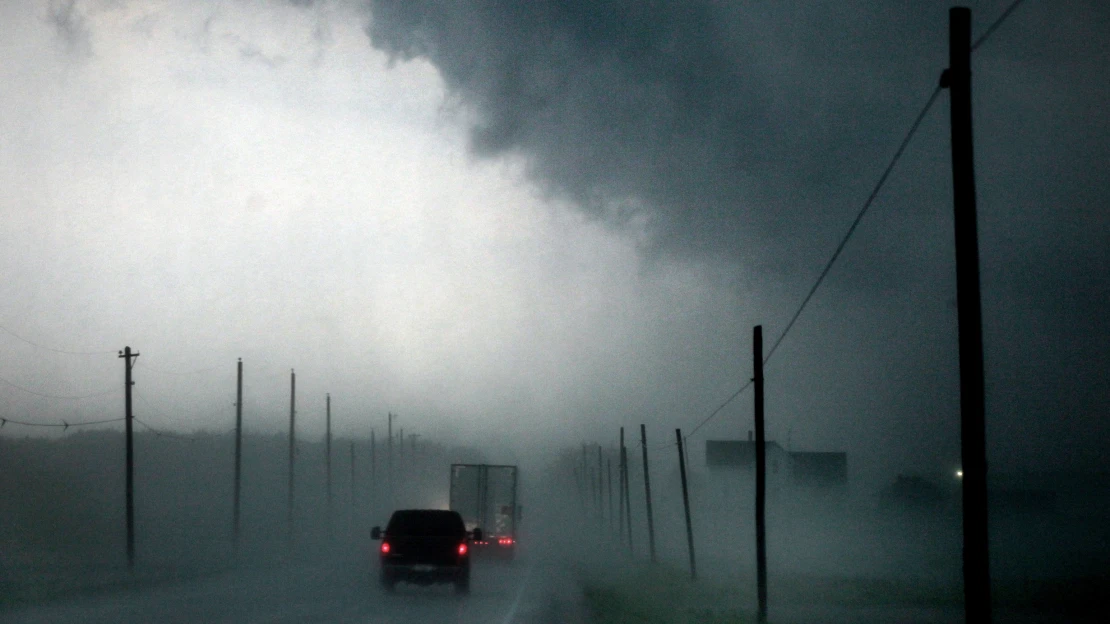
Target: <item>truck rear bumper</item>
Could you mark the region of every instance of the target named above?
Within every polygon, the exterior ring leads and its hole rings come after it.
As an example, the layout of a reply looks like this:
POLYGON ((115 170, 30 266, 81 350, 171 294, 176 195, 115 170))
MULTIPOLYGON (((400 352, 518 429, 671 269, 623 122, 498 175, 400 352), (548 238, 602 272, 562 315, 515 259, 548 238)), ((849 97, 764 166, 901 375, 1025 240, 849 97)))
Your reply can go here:
POLYGON ((423 585, 454 582, 465 579, 469 574, 469 566, 421 564, 403 564, 399 565, 382 563, 381 571, 384 580, 395 582, 406 582, 423 585))

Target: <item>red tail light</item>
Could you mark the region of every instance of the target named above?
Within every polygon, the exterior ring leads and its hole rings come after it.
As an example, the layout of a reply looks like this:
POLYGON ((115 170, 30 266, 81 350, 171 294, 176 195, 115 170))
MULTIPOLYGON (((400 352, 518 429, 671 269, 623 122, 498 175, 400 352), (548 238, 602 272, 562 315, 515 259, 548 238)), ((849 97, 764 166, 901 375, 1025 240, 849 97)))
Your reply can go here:
POLYGON ((380 552, 383 554, 387 554, 390 552, 390 548, 391 548, 389 543, 383 541, 380 547, 380 552))
POLYGON ((468 551, 468 547, 466 543, 460 543, 457 550, 459 555, 462 556, 462 555, 466 555, 468 551))

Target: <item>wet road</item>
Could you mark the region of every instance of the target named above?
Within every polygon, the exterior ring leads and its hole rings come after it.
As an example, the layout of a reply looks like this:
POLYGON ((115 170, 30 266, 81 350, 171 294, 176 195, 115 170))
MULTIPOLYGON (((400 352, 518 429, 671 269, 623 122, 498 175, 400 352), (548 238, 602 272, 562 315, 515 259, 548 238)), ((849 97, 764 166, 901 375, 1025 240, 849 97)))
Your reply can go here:
POLYGON ((24 623, 217 622, 254 623, 313 622, 405 624, 436 622, 467 624, 532 624, 578 620, 573 593, 559 565, 522 560, 511 563, 476 562, 472 571, 472 588, 469 596, 457 596, 450 585, 424 587, 402 584, 390 595, 376 584, 376 571, 364 562, 342 562, 286 565, 277 568, 240 570, 202 579, 91 596, 70 598, 0 613, 1 623, 24 623))

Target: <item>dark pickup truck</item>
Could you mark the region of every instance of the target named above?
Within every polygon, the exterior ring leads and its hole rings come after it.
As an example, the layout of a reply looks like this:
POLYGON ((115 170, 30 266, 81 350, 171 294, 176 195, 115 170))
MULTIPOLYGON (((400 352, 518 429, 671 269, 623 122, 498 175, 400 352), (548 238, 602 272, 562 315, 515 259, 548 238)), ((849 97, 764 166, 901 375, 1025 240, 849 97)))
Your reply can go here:
POLYGON ((411 509, 394 511, 384 532, 378 527, 373 527, 371 535, 374 540, 379 540, 380 582, 387 591, 392 591, 397 582, 407 582, 422 585, 453 582, 457 593, 468 593, 470 584, 470 540, 482 540, 481 528, 468 533, 459 512, 443 510, 411 509))

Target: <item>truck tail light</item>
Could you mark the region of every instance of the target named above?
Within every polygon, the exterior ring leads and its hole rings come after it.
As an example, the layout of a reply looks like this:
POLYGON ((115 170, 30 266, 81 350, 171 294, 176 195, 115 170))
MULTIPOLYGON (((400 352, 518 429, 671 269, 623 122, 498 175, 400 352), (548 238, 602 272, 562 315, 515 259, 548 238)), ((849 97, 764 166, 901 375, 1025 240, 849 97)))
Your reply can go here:
POLYGON ((390 552, 391 548, 389 543, 383 541, 380 547, 380 552, 383 554, 387 554, 390 552))
POLYGON ((468 551, 468 547, 466 543, 460 543, 458 547, 457 551, 460 556, 466 555, 468 551))

